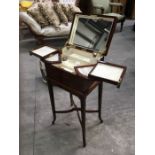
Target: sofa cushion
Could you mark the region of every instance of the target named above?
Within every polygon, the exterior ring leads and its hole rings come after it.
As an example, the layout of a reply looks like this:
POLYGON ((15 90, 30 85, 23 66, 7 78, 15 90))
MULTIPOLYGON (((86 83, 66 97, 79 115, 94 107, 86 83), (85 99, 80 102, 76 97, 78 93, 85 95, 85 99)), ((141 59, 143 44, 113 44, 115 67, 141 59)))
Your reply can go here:
POLYGON ((59 17, 60 21, 65 24, 68 25, 68 21, 67 17, 62 9, 61 4, 59 3, 54 3, 54 8, 59 17))
POLYGON ((69 3, 69 7, 72 14, 76 14, 75 13, 81 12, 80 8, 74 5, 70 4, 69 3))
POLYGON ((67 26, 63 24, 60 25, 60 31, 58 31, 52 26, 47 26, 43 28, 41 28, 41 26, 28 14, 26 13, 28 12, 21 12, 19 13, 20 19, 21 20, 28 25, 33 32, 37 35, 48 37, 57 37, 69 35, 70 30, 72 23, 70 22, 68 22, 68 26, 67 26))
POLYGON ((70 22, 68 22, 68 26, 64 25, 66 24, 61 24, 60 27, 60 31, 54 30, 56 29, 52 26, 48 26, 42 29, 41 30, 41 34, 42 36, 51 37, 59 37, 69 35, 69 34, 71 27, 72 23, 70 22))
POLYGON ((45 18, 50 24, 51 25, 52 25, 57 29, 59 29, 60 22, 59 18, 54 9, 51 3, 39 3, 40 10, 43 15, 45 18))
MULTIPOLYGON (((90 2, 92 5, 92 7, 103 7, 104 9, 104 13, 106 13, 110 12, 109 0, 91 0, 90 2)), ((95 12, 92 12, 98 14, 99 13, 100 15, 100 12, 97 12, 101 10, 100 9, 96 9, 95 12)))
POLYGON ((73 19, 72 12, 71 14, 70 8, 68 4, 61 4, 62 9, 67 17, 68 19, 68 21, 72 21, 73 19))
POLYGON ((103 14, 106 15, 116 17, 118 21, 120 21, 124 19, 125 19, 125 15, 123 15, 116 13, 107 13, 103 14))
POLYGON ((40 11, 40 9, 38 5, 40 3, 36 3, 32 5, 27 11, 27 13, 31 15, 41 26, 42 27, 48 26, 50 24, 48 22, 44 17, 40 11))
POLYGON ((61 4, 61 6, 69 21, 73 21, 74 15, 75 13, 80 12, 82 11, 79 9, 79 8, 72 4, 61 4))

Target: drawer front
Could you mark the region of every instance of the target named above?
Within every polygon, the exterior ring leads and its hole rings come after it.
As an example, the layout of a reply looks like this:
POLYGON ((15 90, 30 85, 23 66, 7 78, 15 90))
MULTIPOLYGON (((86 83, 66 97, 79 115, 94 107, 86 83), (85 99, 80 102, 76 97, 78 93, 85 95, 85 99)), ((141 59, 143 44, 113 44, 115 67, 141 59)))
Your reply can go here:
POLYGON ((75 75, 71 73, 56 67, 51 65, 46 65, 47 76, 48 78, 53 80, 57 82, 55 83, 60 83, 60 84, 70 88, 71 89, 78 90, 76 91, 84 92, 95 82, 94 80, 90 80, 77 75, 75 75))

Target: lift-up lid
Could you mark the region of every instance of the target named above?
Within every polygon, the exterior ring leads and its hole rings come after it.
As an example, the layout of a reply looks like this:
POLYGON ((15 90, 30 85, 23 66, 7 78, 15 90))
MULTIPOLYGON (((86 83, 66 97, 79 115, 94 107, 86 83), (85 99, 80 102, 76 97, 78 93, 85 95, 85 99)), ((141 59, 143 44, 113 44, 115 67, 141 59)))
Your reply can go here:
POLYGON ((76 72, 81 76, 88 78, 93 80, 102 81, 116 85, 119 87, 123 79, 126 69, 126 67, 124 66, 122 66, 106 62, 99 62, 95 65, 91 65, 75 67, 76 72))
POLYGON ((76 48, 80 48, 84 50, 86 50, 93 53, 99 53, 103 55, 103 56, 107 55, 108 50, 110 46, 111 42, 114 32, 116 24, 116 20, 117 20, 115 17, 103 15, 85 15, 77 13, 78 14, 75 14, 74 20, 71 28, 70 35, 68 41, 68 45, 73 46, 76 48))

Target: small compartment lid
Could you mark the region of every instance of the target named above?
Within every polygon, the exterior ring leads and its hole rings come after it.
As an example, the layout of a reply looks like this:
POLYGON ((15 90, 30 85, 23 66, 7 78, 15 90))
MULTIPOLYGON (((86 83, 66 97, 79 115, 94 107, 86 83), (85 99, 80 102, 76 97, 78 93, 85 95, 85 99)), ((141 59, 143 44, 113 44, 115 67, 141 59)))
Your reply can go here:
POLYGON ((126 69, 126 68, 127 67, 114 64, 101 62, 98 62, 96 65, 91 71, 88 76, 91 79, 102 81, 106 81, 105 82, 117 85, 119 87, 123 79, 126 69))
POLYGON ((43 47, 30 51, 30 55, 34 55, 40 58, 45 58, 52 54, 55 54, 53 53, 58 52, 58 49, 52 47, 44 46, 43 47))

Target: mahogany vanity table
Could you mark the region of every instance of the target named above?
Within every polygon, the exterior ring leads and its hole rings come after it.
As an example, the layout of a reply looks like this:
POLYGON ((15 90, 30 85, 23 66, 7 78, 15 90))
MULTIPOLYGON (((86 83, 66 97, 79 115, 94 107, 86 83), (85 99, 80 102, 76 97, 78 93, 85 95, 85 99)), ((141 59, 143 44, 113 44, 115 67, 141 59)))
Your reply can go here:
POLYGON ((30 54, 39 57, 42 62, 44 62, 46 70, 46 76, 49 92, 51 103, 53 115, 53 119, 52 124, 54 124, 56 119, 56 114, 61 113, 65 113, 69 112, 76 111, 82 128, 83 146, 86 147, 86 136, 85 138, 86 131, 85 126, 86 114, 87 112, 92 113, 97 112, 100 122, 103 122, 101 116, 102 92, 102 83, 105 82, 117 85, 119 87, 122 81, 126 68, 126 67, 108 63, 102 61, 107 54, 115 28, 116 22, 116 18, 107 16, 88 15, 76 14, 74 20, 71 30, 69 39, 65 46, 60 50, 53 48, 44 46, 44 47, 31 51, 30 54), (55 105, 55 101, 54 97, 53 86, 57 86, 69 92, 70 96, 71 105, 71 109, 67 110, 56 110, 55 105), (86 109, 86 97, 98 86, 98 108, 94 110, 90 110, 86 109), (73 99, 73 95, 78 97, 82 106, 77 107, 73 99), (81 112, 81 115, 78 113, 81 112))

